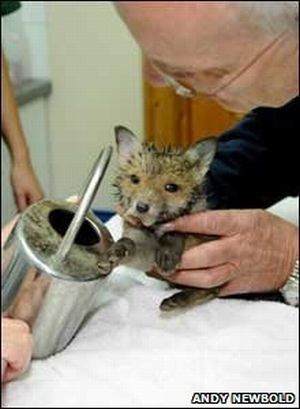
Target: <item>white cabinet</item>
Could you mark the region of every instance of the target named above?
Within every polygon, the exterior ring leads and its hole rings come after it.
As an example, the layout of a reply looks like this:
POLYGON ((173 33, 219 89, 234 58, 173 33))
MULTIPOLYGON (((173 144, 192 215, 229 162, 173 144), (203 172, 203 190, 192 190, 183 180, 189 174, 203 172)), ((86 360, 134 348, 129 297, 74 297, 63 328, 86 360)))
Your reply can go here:
MULTIPOLYGON (((49 136, 47 115, 48 117, 48 99, 41 97, 28 102, 20 107, 19 111, 22 124, 30 150, 32 162, 36 173, 43 188, 46 196, 51 196, 52 191, 51 168, 51 142, 49 136)), ((1 178, 2 184, 1 188, 2 198, 1 202, 2 226, 17 212, 10 183, 10 157, 6 146, 1 138, 1 149, 2 167, 1 178)))

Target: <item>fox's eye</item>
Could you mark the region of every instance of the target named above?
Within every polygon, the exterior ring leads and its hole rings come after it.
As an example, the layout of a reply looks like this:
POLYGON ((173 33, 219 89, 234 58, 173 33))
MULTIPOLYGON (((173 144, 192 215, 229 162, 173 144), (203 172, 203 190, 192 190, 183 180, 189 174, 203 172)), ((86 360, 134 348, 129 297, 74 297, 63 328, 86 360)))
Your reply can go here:
POLYGON ((172 193, 178 191, 179 187, 177 184, 171 183, 170 184, 166 184, 165 186, 165 190, 172 193))
POLYGON ((138 176, 134 175, 131 175, 130 178, 132 183, 134 184, 138 184, 140 180, 138 176))

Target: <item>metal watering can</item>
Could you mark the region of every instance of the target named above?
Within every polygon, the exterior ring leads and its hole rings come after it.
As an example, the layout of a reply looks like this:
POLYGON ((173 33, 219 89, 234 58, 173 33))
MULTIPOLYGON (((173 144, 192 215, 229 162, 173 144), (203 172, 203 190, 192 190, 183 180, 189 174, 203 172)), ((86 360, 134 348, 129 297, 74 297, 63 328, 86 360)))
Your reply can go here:
POLYGON ((66 201, 43 200, 30 206, 19 218, 7 240, 3 249, 2 265, 2 313, 8 317, 22 319, 30 325, 33 334, 34 342, 33 358, 45 358, 62 350, 69 344, 94 307, 93 303, 98 290, 104 278, 97 268, 97 257, 111 246, 113 239, 105 225, 89 210, 106 170, 112 154, 112 146, 102 150, 91 172, 78 204, 73 204, 66 201))

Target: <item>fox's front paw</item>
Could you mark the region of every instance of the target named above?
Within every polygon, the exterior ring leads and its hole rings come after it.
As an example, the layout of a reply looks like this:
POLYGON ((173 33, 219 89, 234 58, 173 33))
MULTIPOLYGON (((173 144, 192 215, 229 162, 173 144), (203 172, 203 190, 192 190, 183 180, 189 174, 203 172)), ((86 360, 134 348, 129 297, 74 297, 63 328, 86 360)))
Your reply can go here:
POLYGON ((163 275, 169 275, 175 272, 181 258, 181 254, 174 252, 174 249, 167 247, 162 246, 157 249, 155 257, 155 261, 160 273, 163 275))
POLYGON ((167 233, 162 236, 159 241, 155 256, 155 260, 157 267, 162 275, 169 275, 175 272, 180 262, 184 247, 185 240, 184 235, 174 232, 170 232, 172 233, 167 233))
POLYGON ((111 246, 111 248, 105 253, 101 254, 98 260, 97 266, 101 274, 106 275, 110 273, 116 267, 127 257, 132 255, 134 253, 135 245, 132 240, 126 238, 122 238, 111 246))
POLYGON ((109 254, 107 253, 105 253, 100 256, 97 263, 97 267, 99 271, 99 275, 100 274, 104 276, 110 274, 114 267, 113 262, 110 258, 109 254))

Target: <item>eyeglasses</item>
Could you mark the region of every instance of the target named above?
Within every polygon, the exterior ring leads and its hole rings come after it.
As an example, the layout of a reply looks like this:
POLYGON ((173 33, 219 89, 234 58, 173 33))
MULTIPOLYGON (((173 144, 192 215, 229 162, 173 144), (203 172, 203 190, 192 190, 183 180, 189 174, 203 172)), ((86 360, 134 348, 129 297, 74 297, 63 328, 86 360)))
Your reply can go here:
MULTIPOLYGON (((233 73, 229 78, 227 77, 226 81, 211 89, 209 93, 208 90, 203 90, 203 94, 205 94, 210 97, 217 97, 218 94, 226 89, 234 83, 259 61, 263 55, 267 53, 271 49, 281 40, 285 33, 283 32, 274 39, 265 47, 247 64, 243 67, 237 72, 233 73)), ((166 73, 155 63, 152 60, 151 63, 155 69, 159 74, 168 86, 174 89, 175 93, 180 96, 186 98, 194 98, 202 91, 197 92, 195 89, 176 79, 172 76, 166 73)))
POLYGON ((168 74, 167 74, 159 68, 156 64, 152 63, 155 69, 159 74, 167 85, 171 87, 175 92, 178 95, 185 98, 193 98, 197 96, 197 92, 195 90, 190 87, 188 87, 184 84, 168 74))
POLYGON ((285 31, 280 34, 255 55, 253 59, 249 62, 237 72, 232 75, 231 78, 227 78, 227 81, 224 83, 219 85, 209 96, 216 97, 217 97, 220 92, 225 90, 226 89, 242 77, 244 77, 245 72, 246 73, 261 60, 262 55, 263 56, 276 45, 280 42, 284 36, 286 32, 287 31, 285 31))

